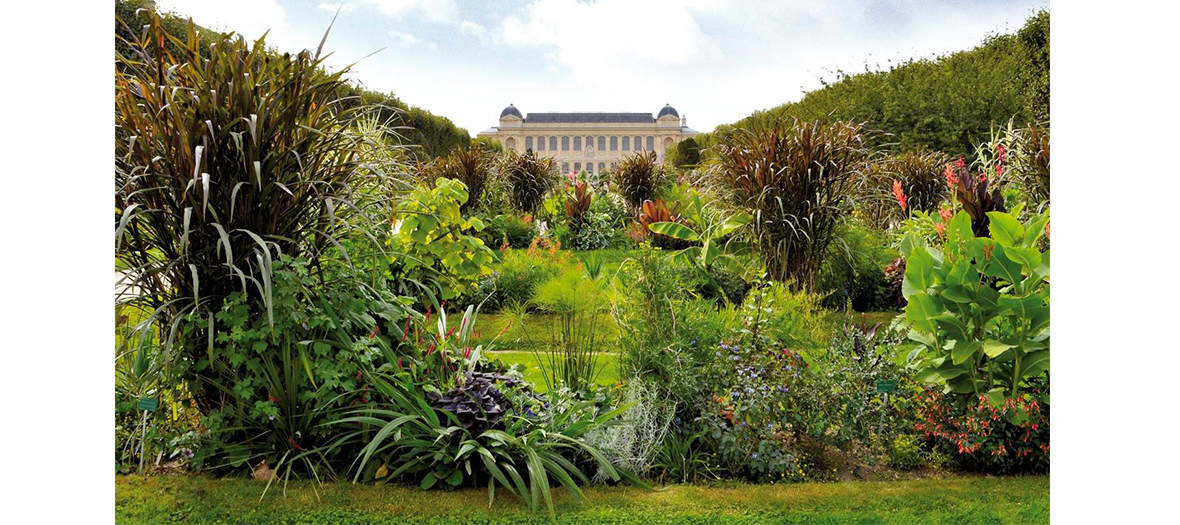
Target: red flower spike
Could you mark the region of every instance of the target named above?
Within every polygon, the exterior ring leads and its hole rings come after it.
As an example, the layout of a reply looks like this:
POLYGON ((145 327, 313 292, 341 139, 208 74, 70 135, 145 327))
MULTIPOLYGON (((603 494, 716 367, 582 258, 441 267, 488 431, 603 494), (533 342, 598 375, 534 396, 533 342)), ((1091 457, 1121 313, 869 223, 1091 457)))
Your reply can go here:
POLYGON ((899 205, 903 210, 907 210, 907 199, 904 190, 900 181, 895 179, 893 182, 892 191, 899 205))

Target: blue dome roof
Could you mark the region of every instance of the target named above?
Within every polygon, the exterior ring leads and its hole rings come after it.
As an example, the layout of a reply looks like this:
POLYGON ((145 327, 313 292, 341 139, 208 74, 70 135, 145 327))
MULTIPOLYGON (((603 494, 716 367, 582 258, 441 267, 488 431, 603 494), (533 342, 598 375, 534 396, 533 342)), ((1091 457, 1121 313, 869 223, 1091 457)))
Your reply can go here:
POLYGON ((657 119, 666 115, 671 115, 679 118, 679 115, 675 108, 671 106, 666 104, 659 112, 656 117, 657 119))
POLYGON ((500 118, 503 118, 508 115, 513 115, 519 118, 523 119, 523 116, 519 110, 515 108, 511 103, 508 107, 504 108, 500 115, 500 118))

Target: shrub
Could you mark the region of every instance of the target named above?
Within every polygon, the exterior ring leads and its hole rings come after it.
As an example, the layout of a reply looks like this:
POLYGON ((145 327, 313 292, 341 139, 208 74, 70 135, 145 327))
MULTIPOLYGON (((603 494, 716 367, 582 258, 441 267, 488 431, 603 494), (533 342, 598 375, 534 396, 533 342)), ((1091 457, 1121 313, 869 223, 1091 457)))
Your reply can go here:
POLYGON ((442 299, 450 299, 471 291, 480 278, 491 273, 492 252, 479 238, 469 235, 471 231, 477 232, 484 227, 478 218, 464 219, 460 212, 461 205, 467 201, 468 196, 463 183, 449 179, 437 179, 433 189, 418 189, 396 206, 393 229, 389 242, 395 253, 389 265, 392 277, 403 285, 401 292, 408 295, 430 294, 436 285, 442 299), (417 289, 404 284, 409 283, 417 289))
POLYGON ((426 182, 432 182, 439 178, 446 178, 462 182, 467 189, 469 197, 461 206, 461 212, 466 213, 472 209, 479 206, 485 190, 492 178, 494 167, 494 155, 481 147, 461 147, 455 149, 449 154, 438 158, 425 164, 422 174, 426 182))
POLYGON ((870 165, 859 183, 858 194, 860 216, 871 227, 883 230, 904 219, 910 211, 934 212, 947 197, 949 192, 944 179, 944 169, 949 160, 948 156, 939 152, 917 151, 891 154, 870 165), (907 199, 907 208, 903 210, 897 205, 893 192, 893 182, 898 181, 907 199))
POLYGON ((1050 221, 1047 214, 1037 215, 1022 224, 1011 213, 989 212, 991 237, 976 238, 969 215, 961 211, 952 218, 946 230, 946 242, 941 250, 930 247, 919 239, 908 237, 901 250, 906 259, 903 293, 907 299, 906 320, 911 327, 910 337, 921 344, 919 380, 945 385, 947 390, 972 400, 985 394, 994 407, 1003 406, 1007 399, 1017 396, 1022 388, 1049 372, 1049 253, 1036 248, 1050 221))
POLYGON ((1049 428, 1049 405, 1038 400, 1040 392, 1028 392, 1008 399, 1000 406, 995 406, 983 394, 966 405, 954 396, 931 390, 919 394, 916 408, 919 421, 915 428, 952 455, 959 467, 969 471, 1004 474, 1049 472, 1050 433, 1049 428))
POLYGON ((531 215, 527 214, 522 215, 515 212, 510 212, 497 215, 489 219, 484 230, 477 233, 478 237, 484 241, 485 245, 492 247, 527 248, 533 240, 537 238, 538 234, 536 223, 531 215))
POLYGON ((361 138, 349 130, 364 109, 341 110, 337 96, 348 68, 329 74, 321 68, 324 57, 312 50, 278 56, 267 52, 263 39, 251 46, 239 37, 219 35, 205 46, 191 22, 184 39, 169 35, 154 12, 141 41, 132 36, 127 54, 118 52, 115 83, 115 255, 117 267, 125 271, 124 286, 136 293, 118 298, 116 302, 154 313, 139 326, 138 338, 159 327, 165 356, 180 369, 172 376, 192 387, 197 404, 204 414, 221 407, 222 396, 183 365, 212 360, 207 344, 229 330, 215 315, 234 293, 254 315, 262 315, 272 331, 279 316, 274 290, 274 262, 280 255, 307 259, 315 267, 332 260, 329 251, 386 220, 369 212, 366 189, 388 182, 381 174, 372 178, 357 169, 364 159, 355 153, 361 138))
POLYGON ((531 150, 523 154, 518 154, 513 151, 509 151, 502 161, 501 172, 508 189, 510 203, 515 209, 526 213, 535 214, 544 199, 545 195, 556 184, 558 177, 555 161, 549 157, 539 157, 531 150))
POLYGON ((914 435, 906 434, 895 437, 889 452, 889 466, 901 470, 916 470, 928 464, 928 456, 923 446, 923 438, 914 435))
POLYGON ((839 308, 850 304, 855 311, 871 311, 896 308, 905 304, 890 303, 887 297, 888 282, 883 268, 892 261, 897 252, 888 248, 885 236, 854 221, 844 221, 838 228, 836 238, 829 247, 829 254, 823 262, 819 290, 824 296, 823 306, 839 308))
POLYGON ((569 252, 560 250, 544 241, 534 239, 527 249, 501 249, 501 262, 490 276, 480 281, 478 289, 468 296, 468 304, 482 304, 485 311, 498 309, 516 304, 524 306, 532 303, 537 287, 542 283, 556 276, 569 263, 569 252))
POLYGON ((637 152, 620 160, 615 171, 609 176, 614 190, 624 199, 629 213, 633 216, 637 215, 644 201, 655 199, 660 189, 667 181, 667 174, 663 168, 658 162, 655 152, 637 152))
POLYGON ((868 133, 858 124, 844 121, 806 123, 778 118, 766 124, 747 129, 739 129, 725 136, 718 148, 720 160, 713 177, 729 193, 736 205, 754 215, 753 227, 758 246, 772 278, 780 281, 793 280, 798 285, 814 290, 818 271, 841 218, 847 210, 852 183, 873 153, 865 144, 868 133))
MULTIPOLYGON (((664 402, 663 391, 639 378, 633 378, 626 382, 623 397, 619 400, 621 405, 628 407, 622 416, 620 425, 601 428, 587 435, 587 442, 598 449, 612 464, 640 476, 645 475, 652 465, 673 421, 676 406, 664 402)), ((601 469, 594 479, 601 483, 609 478, 601 469)))

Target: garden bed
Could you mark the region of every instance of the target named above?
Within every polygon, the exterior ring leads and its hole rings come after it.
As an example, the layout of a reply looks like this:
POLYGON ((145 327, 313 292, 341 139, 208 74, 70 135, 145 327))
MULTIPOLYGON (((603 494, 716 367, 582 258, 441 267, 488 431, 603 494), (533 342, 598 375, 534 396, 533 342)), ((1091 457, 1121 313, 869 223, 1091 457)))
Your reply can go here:
MULTIPOLYGON (((680 485, 653 492, 624 486, 586 488, 587 502, 579 503, 562 489, 554 489, 558 523, 857 523, 1049 523, 1049 476, 1022 477, 949 477, 905 481, 750 485, 735 483, 702 486, 680 485)), ((544 513, 532 513, 513 496, 501 492, 489 508, 486 490, 426 491, 399 485, 374 486, 333 483, 322 487, 318 500, 310 482, 291 482, 284 497, 279 483, 259 502, 266 483, 242 479, 218 479, 196 476, 161 476, 149 478, 118 476, 116 480, 116 521, 124 523, 552 523, 544 513)))

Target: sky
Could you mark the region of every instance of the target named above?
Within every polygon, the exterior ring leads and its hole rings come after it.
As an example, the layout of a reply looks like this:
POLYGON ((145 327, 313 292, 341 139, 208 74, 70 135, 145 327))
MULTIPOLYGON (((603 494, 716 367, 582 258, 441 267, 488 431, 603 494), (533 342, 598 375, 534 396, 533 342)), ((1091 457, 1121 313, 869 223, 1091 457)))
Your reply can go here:
POLYGON ((315 48, 331 25, 325 51, 333 52, 326 63, 333 68, 351 67, 348 77, 372 90, 394 94, 407 103, 449 118, 472 135, 497 124, 500 111, 511 102, 524 113, 599 111, 656 113, 666 103, 673 105, 692 128, 703 132, 740 119, 755 111, 797 100, 840 70, 884 69, 899 61, 973 48, 991 34, 1015 32, 1036 10, 1049 7, 1047 0, 936 1, 912 0, 348 0, 156 0, 161 9, 192 17, 198 24, 223 31, 234 30, 253 40, 269 30, 266 42, 284 52, 315 48))

